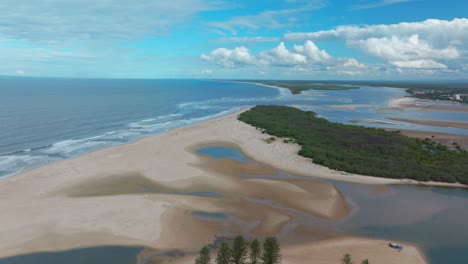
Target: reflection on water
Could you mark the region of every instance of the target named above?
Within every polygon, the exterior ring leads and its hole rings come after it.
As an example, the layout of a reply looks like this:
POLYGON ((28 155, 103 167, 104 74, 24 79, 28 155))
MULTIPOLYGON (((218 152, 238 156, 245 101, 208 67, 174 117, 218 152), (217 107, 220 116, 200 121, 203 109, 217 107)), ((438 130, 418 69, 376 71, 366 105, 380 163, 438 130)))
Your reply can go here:
MULTIPOLYGON (((459 263, 468 263, 468 230, 465 226, 468 221, 468 193, 467 189, 397 185, 390 186, 388 191, 377 191, 375 186, 327 180, 340 190, 355 207, 353 213, 345 219, 339 222, 333 222, 307 217, 298 217, 297 221, 303 225, 318 226, 324 229, 331 230, 338 233, 409 242, 421 247, 432 264, 459 263)), ((210 147, 208 151, 201 149, 197 152, 216 158, 229 158, 230 153, 235 153, 235 159, 239 160, 241 154, 243 159, 249 159, 239 151, 224 147, 210 147)), ((278 173, 282 178, 286 177, 299 178, 281 171, 278 173)))

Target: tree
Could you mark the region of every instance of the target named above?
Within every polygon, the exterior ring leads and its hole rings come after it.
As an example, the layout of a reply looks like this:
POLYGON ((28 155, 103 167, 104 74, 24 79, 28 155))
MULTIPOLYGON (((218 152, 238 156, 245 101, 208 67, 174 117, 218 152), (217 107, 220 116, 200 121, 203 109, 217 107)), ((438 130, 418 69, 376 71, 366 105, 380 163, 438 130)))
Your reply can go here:
POLYGON ((366 259, 362 261, 361 264, 369 264, 369 260, 367 259, 366 259))
POLYGON ((257 264, 259 263, 259 259, 261 255, 261 248, 260 243, 258 239, 256 239, 252 241, 250 245, 250 256, 249 254, 250 260, 250 264, 257 264))
POLYGON ((267 237, 264 242, 263 245, 263 251, 261 257, 261 264, 280 264, 281 262, 281 257, 279 244, 276 238, 277 237, 267 237))
POLYGON ((246 263, 247 253, 248 253, 247 244, 243 236, 238 236, 234 239, 233 246, 231 252, 231 263, 234 264, 244 264, 246 263))
POLYGON ((354 264, 354 261, 352 259, 350 254, 346 253, 346 255, 345 253, 342 259, 342 264, 354 264))
POLYGON ((222 243, 220 250, 218 252, 216 259, 216 263, 219 264, 228 264, 230 263, 231 251, 227 243, 222 243))
POLYGON ((208 247, 209 246, 205 246, 203 247, 202 247, 197 258, 195 262, 195 264, 210 264, 211 262, 211 258, 210 251, 208 247))

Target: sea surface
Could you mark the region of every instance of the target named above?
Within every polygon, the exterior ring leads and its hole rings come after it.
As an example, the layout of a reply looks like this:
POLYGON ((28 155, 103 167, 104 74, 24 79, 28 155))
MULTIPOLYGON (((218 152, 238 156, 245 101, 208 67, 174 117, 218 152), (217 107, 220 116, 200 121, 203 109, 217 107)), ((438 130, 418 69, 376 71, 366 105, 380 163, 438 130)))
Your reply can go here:
POLYGON ((308 91, 299 95, 293 95, 286 89, 275 89, 267 86, 235 82, 203 80, 140 80, 106 79, 7 78, 2 77, 0 81, 0 178, 7 177, 43 164, 77 156, 95 150, 113 145, 127 143, 143 137, 164 132, 177 127, 189 125, 236 111, 242 107, 253 106, 259 104, 286 104, 317 112, 320 116, 336 122, 350 123, 354 120, 365 121, 359 125, 396 128, 427 130, 468 135, 468 130, 464 129, 433 127, 399 122, 385 119, 388 117, 431 118, 445 120, 468 121, 468 115, 461 113, 410 111, 393 111, 386 109, 388 100, 406 95, 404 89, 379 87, 365 87, 355 90, 333 91, 308 91), (338 109, 337 105, 355 105, 354 109, 338 109))

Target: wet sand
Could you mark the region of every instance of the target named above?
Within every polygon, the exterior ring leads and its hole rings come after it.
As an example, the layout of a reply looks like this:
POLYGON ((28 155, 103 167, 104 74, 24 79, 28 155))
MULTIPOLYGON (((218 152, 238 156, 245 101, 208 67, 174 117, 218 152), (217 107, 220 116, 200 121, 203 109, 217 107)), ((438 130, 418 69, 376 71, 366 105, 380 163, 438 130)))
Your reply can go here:
MULTIPOLYGON (((119 245, 144 246, 158 250, 178 249, 192 253, 212 241, 215 236, 242 234, 252 236, 279 235, 294 216, 291 210, 329 221, 337 221, 347 216, 351 209, 345 197, 330 184, 319 180, 263 179, 241 178, 239 174, 259 175, 272 173, 271 168, 254 164, 247 164, 226 159, 215 159, 193 153, 196 149, 206 146, 224 145, 238 147, 246 154, 259 162, 302 175, 374 184, 397 183, 401 181, 342 173, 314 164, 310 160, 297 155, 300 146, 278 140, 267 143, 269 136, 250 126, 237 120, 237 113, 188 127, 175 129, 166 133, 142 139, 129 144, 103 149, 80 157, 51 164, 0 181, 0 209, 4 215, 0 218, 0 257, 35 252, 52 251, 104 245, 119 245), (221 222, 218 216, 227 216, 221 222), (202 212, 198 217, 194 212, 202 212)), ((404 263, 419 263, 407 258, 404 263)))
POLYGON ((449 121, 435 120, 416 119, 400 118, 388 118, 388 119, 396 121, 411 123, 416 124, 432 126, 447 127, 460 128, 464 129, 468 129, 468 122, 449 121))
POLYGON ((266 204, 253 203, 248 199, 260 199, 269 201, 325 219, 338 220, 346 216, 350 210, 345 198, 330 184, 318 181, 309 182, 250 179, 241 179, 236 175, 241 173, 256 174, 270 173, 270 170, 250 164, 243 164, 228 160, 213 162, 206 157, 195 154, 193 150, 204 145, 226 142, 261 154, 268 150, 259 146, 271 146, 263 140, 266 136, 254 128, 237 121, 237 113, 218 119, 209 121, 190 127, 176 129, 167 133, 147 138, 125 145, 108 148, 75 158, 43 166, 20 175, 0 181, 0 201, 0 209, 5 214, 0 220, 0 256, 9 256, 17 254, 103 245, 140 245, 160 249, 177 248, 192 250, 208 242, 216 234, 244 228, 251 225, 248 231, 259 235, 276 234, 291 216, 266 204), (224 213, 233 217, 227 226, 209 228, 190 214, 194 211, 224 213), (164 233, 175 231, 182 221, 186 227, 184 234, 178 238, 164 233), (221 193, 221 197, 197 195, 199 192, 221 193), (193 241, 187 244, 186 237, 193 237, 193 241), (80 239, 85 234, 88 239, 80 239))
POLYGON ((428 100, 409 97, 403 97, 391 99, 388 103, 388 108, 398 110, 412 109, 425 110, 436 111, 457 112, 468 112, 468 104, 464 104, 455 102, 445 101, 428 100), (443 104, 437 104, 440 103, 445 103, 443 104))
MULTIPOLYGON (((426 263, 425 259, 420 255, 418 251, 414 246, 406 244, 400 244, 404 246, 404 250, 400 252, 388 247, 388 242, 381 240, 367 239, 355 237, 340 237, 338 238, 332 238, 317 242, 305 243, 301 243, 293 245, 285 245, 281 246, 282 263, 289 264, 302 264, 309 263, 326 264, 341 263, 341 259, 345 253, 349 253, 354 261, 359 264, 363 259, 368 259, 370 263, 381 264, 393 264, 397 263, 414 264, 422 264, 426 263)), ((193 263, 197 255, 191 255, 187 256, 174 258, 160 258, 153 263, 164 264, 188 264, 193 263)), ((215 258, 215 250, 212 250, 212 257, 215 258)))

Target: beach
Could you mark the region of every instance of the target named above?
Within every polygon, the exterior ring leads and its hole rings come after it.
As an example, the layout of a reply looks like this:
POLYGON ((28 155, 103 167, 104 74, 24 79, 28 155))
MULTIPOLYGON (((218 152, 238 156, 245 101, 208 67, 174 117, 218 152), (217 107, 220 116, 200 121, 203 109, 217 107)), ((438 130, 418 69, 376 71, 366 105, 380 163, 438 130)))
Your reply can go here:
POLYGON ((451 121, 435 120, 416 119, 404 118, 388 118, 388 119, 396 121, 411 123, 423 125, 433 126, 457 128, 468 129, 468 122, 451 121))
POLYGON ((468 105, 456 102, 446 101, 440 101, 420 99, 411 97, 400 97, 398 98, 394 98, 388 101, 387 106, 390 109, 403 110, 407 109, 426 110, 433 111, 456 112, 468 112, 468 105))
MULTIPOLYGON (((309 214, 328 221, 339 221, 350 213, 351 207, 344 196, 330 184, 319 180, 315 177, 371 184, 380 184, 402 183, 398 180, 362 176, 339 172, 317 165, 296 154, 300 146, 279 140, 269 143, 264 140, 269 137, 255 128, 236 120, 239 112, 188 127, 178 128, 162 134, 145 138, 132 143, 103 149, 75 158, 46 165, 0 181, 0 199, 9 202, 0 204, 5 216, 0 219, 0 256, 4 257, 32 252, 53 251, 103 245, 124 245, 143 246, 159 250, 178 249, 195 252, 200 246, 210 243, 215 235, 232 234, 247 232, 254 236, 276 235, 292 217, 288 212, 257 201, 266 201, 309 214), (267 173, 269 169, 253 164, 245 165, 228 159, 214 160, 194 153, 197 148, 222 145, 236 147, 255 160, 289 172, 311 177, 315 180, 243 179, 236 176, 240 173, 257 174, 267 173), (193 216, 195 212, 230 216, 229 220, 222 223, 193 216), (195 195, 198 192, 220 193, 220 196, 195 195)), ((404 263, 419 263, 408 260, 404 263)))

